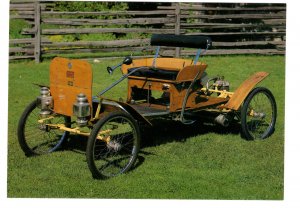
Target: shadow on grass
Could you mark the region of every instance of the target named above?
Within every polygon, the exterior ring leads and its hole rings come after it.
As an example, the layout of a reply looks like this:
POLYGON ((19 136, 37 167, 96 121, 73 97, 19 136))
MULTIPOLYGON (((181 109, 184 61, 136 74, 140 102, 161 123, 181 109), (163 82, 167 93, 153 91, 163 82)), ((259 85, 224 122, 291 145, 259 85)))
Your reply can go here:
MULTIPOLYGON (((141 149, 137 158, 136 162, 130 171, 135 169, 142 165, 145 161, 145 157, 151 155, 156 155, 153 153, 142 150, 148 147, 158 146, 161 145, 176 141, 179 142, 185 142, 187 138, 210 133, 225 134, 240 134, 240 124, 236 123, 231 124, 229 127, 222 127, 222 126, 209 123, 204 123, 196 122, 190 125, 185 125, 180 122, 178 122, 167 120, 153 120, 153 127, 141 127, 141 149)), ((63 146, 62 150, 70 151, 84 155, 85 156, 88 137, 79 135, 70 135, 68 140, 64 146, 63 146)))
POLYGON ((240 134, 240 124, 236 123, 232 123, 229 127, 225 127, 207 122, 196 122, 190 125, 185 125, 180 122, 164 120, 157 120, 153 122, 154 126, 143 130, 141 146, 143 148, 162 145, 172 141, 184 142, 188 138, 196 136, 210 133, 214 133, 222 135, 225 134, 240 134))
POLYGON ((62 150, 71 151, 85 155, 86 151, 87 141, 88 141, 88 137, 80 135, 77 135, 71 134, 68 139, 66 143, 63 145, 62 150))

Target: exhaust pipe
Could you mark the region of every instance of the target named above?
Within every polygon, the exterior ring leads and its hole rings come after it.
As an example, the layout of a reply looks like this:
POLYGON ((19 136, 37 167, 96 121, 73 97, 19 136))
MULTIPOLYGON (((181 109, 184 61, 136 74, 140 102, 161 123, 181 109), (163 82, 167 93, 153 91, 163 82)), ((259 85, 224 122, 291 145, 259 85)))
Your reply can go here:
POLYGON ((228 127, 230 123, 230 122, 229 118, 222 114, 218 115, 214 120, 214 122, 221 125, 225 127, 228 127))

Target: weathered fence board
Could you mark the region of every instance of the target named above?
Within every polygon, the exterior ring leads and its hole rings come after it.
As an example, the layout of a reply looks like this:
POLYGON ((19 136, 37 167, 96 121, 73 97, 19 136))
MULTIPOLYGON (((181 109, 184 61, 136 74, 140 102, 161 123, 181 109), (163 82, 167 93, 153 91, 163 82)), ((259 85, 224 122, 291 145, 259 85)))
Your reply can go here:
MULTIPOLYGON (((285 54, 285 51, 281 50, 267 49, 239 49, 225 50, 219 49, 221 50, 207 50, 205 53, 205 55, 226 55, 245 54, 255 54, 268 55, 281 54, 285 54)), ((185 50, 181 50, 181 55, 184 56, 191 56, 195 55, 195 51, 185 50)), ((161 53, 161 55, 166 57, 169 56, 174 56, 175 52, 176 51, 170 50, 166 50, 161 53)))
POLYGON ((9 53, 13 53, 16 52, 21 53, 25 53, 31 55, 35 54, 34 53, 34 49, 32 48, 15 47, 14 47, 10 47, 9 49, 9 53))
POLYGON ((33 59, 36 57, 33 55, 24 55, 20 56, 9 56, 9 60, 13 60, 24 59, 33 59))
MULTIPOLYGON (((270 7, 263 6, 265 7, 252 7, 254 8, 248 7, 208 7, 194 4, 193 6, 185 6, 182 3, 181 10, 198 11, 269 11, 285 11, 286 9, 286 7, 274 6, 270 7)), ((158 9, 175 9, 175 6, 158 6, 158 9)))
POLYGON ((191 15, 187 13, 186 13, 182 15, 182 18, 190 18, 207 19, 211 19, 209 20, 218 19, 264 19, 285 18, 286 16, 286 14, 285 13, 281 14, 241 14, 217 15, 191 15))
POLYGON ((209 32, 202 33, 200 32, 190 33, 186 33, 186 35, 199 35, 216 36, 225 36, 242 35, 284 35, 287 33, 285 32, 258 32, 254 31, 252 32, 211 32, 213 33, 209 32))
MULTIPOLYGON (((151 29, 145 28, 65 28, 63 29, 46 29, 42 30, 42 34, 45 35, 57 35, 76 34, 88 34, 107 33, 133 33, 131 32, 138 33, 149 33, 153 34, 158 33, 174 33, 174 29, 161 29, 149 28, 151 29)), ((26 29, 28 30, 24 30, 24 34, 32 34, 34 30, 30 29, 26 29)))
POLYGON ((254 29, 260 28, 277 27, 281 25, 278 23, 270 22, 272 23, 265 24, 257 23, 259 24, 255 24, 249 23, 251 24, 247 24, 241 23, 243 24, 227 23, 181 23, 181 27, 187 29, 201 28, 208 29, 232 29, 251 28, 256 28, 254 29))
POLYGON ((70 15, 75 16, 73 15, 88 16, 114 16, 112 15, 119 16, 129 15, 138 16, 136 15, 140 16, 159 15, 174 15, 174 14, 173 10, 156 10, 150 11, 144 10, 146 11, 110 11, 92 12, 80 12, 82 11, 74 12, 66 12, 48 11, 50 12, 45 11, 43 14, 46 16, 53 16, 70 15))
POLYGON ((51 50, 52 49, 42 51, 43 53, 52 54, 70 54, 74 53, 74 51, 82 53, 95 53, 112 52, 116 52, 135 51, 133 52, 142 51, 154 51, 155 49, 154 47, 150 47, 146 49, 145 47, 114 47, 116 48, 110 47, 112 48, 83 48, 69 49, 51 50))
POLYGON ((60 42, 45 44, 42 43, 42 47, 44 48, 59 47, 82 47, 86 46, 91 47, 124 47, 129 46, 127 47, 138 46, 146 45, 150 44, 150 39, 134 39, 132 40, 124 40, 104 41, 87 41, 67 42, 60 42))
POLYGON ((71 26, 94 25, 99 25, 104 26, 116 24, 117 25, 131 25, 136 24, 143 25, 164 24, 174 24, 174 18, 168 17, 164 18, 139 18, 119 19, 106 20, 94 19, 63 19, 55 18, 57 19, 51 18, 47 18, 41 20, 45 24, 66 25, 71 26))

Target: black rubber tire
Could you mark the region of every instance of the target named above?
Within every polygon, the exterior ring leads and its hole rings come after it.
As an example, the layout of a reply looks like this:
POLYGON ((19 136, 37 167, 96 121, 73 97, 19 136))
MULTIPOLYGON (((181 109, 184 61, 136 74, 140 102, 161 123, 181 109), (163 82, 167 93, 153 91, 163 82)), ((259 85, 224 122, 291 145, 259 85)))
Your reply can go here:
POLYGON ((253 140, 264 139, 270 136, 274 132, 277 114, 277 108, 275 99, 271 91, 266 88, 262 87, 257 87, 252 90, 246 98, 243 105, 241 109, 241 131, 242 137, 248 140, 253 140), (252 111, 252 114, 256 114, 256 117, 251 115, 250 111, 252 111), (250 121, 247 120, 248 117, 253 119, 250 121), (262 100, 258 100, 261 96, 262 100), (254 109, 254 104, 256 111, 252 110, 254 109), (267 123, 267 119, 270 121, 267 123), (263 128, 262 130, 259 128, 263 128))
POLYGON ((88 140, 86 152, 86 156, 88 165, 94 179, 105 179, 116 176, 123 173, 127 172, 134 164, 137 158, 140 147, 140 130, 137 121, 130 115, 126 113, 121 111, 109 113, 98 121, 94 126, 88 140), (100 136, 107 139, 109 136, 109 144, 103 140, 98 140, 97 137, 99 132, 104 132, 100 136), (123 126, 123 119, 131 131, 132 129, 132 136, 123 126), (130 136, 134 139, 127 142, 126 143, 126 139, 130 136), (103 131, 102 128, 105 130, 112 130, 108 132, 103 131), (119 134, 108 134, 113 132, 117 133, 119 134), (118 125, 109 124, 111 123, 117 124, 118 125), (110 129, 107 127, 113 127, 110 129), (96 155, 99 158, 95 158, 96 155), (110 146, 112 144, 115 146, 110 146))
MULTIPOLYGON (((37 106, 36 100, 28 105, 21 116, 18 125, 17 133, 18 139, 19 144, 26 156, 32 156, 46 154, 54 151, 58 149, 65 142, 69 135, 69 132, 63 132, 59 131, 59 134, 62 133, 62 136, 58 135, 55 130, 45 126, 42 130, 42 125, 37 122, 41 118, 39 114, 40 109, 37 106), (39 143, 33 145, 31 144, 36 141, 39 143), (38 149, 44 147, 40 150, 38 149)), ((55 120, 58 119, 64 123, 69 128, 71 123, 71 118, 67 116, 59 115, 53 115, 55 120)))

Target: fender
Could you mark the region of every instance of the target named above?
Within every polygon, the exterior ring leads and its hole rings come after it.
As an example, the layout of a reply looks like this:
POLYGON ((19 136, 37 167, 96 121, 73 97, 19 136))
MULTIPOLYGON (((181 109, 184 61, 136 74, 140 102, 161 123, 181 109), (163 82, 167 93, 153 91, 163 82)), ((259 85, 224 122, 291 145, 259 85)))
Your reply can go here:
POLYGON ((238 110, 243 102, 250 92, 254 87, 256 85, 264 79, 270 74, 266 72, 257 72, 244 81, 235 91, 233 95, 230 99, 223 107, 224 108, 225 108, 233 110, 238 110))
POLYGON ((108 99, 104 99, 102 102, 102 104, 115 106, 116 107, 123 111, 124 111, 129 114, 134 118, 139 121, 143 122, 151 126, 152 126, 152 123, 144 117, 133 108, 129 105, 126 103, 118 101, 108 99))

